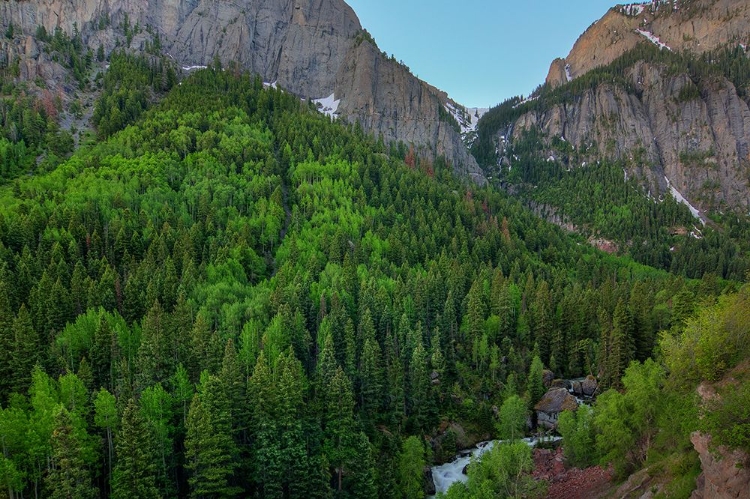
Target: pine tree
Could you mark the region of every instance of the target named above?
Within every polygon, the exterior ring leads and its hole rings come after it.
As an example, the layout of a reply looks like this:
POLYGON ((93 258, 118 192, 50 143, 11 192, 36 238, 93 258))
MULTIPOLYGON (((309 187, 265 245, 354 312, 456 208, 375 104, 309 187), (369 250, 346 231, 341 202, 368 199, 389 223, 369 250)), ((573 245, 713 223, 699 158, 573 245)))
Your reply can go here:
POLYGON ((424 445, 417 436, 411 436, 404 441, 402 451, 399 457, 399 483, 401 491, 401 497, 404 499, 422 499, 424 496, 423 483, 423 476, 425 463, 424 452, 424 445))
POLYGON ((365 339, 358 375, 359 379, 359 404, 361 411, 362 417, 372 421, 375 417, 382 405, 382 390, 383 386, 382 379, 381 354, 379 346, 374 338, 365 339))
POLYGON ((70 413, 60 405, 54 419, 54 429, 51 436, 52 454, 52 466, 45 480, 50 499, 82 499, 93 498, 97 496, 96 490, 93 486, 91 473, 84 460, 85 449, 78 433, 75 428, 70 413))
POLYGON ((279 393, 276 388, 272 373, 265 356, 265 351, 261 350, 252 376, 248 382, 248 397, 252 411, 251 425, 252 445, 252 474, 260 496, 270 498, 282 498, 284 474, 280 444, 278 437, 277 422, 276 418, 279 393))
POLYGON ((538 355, 534 355, 529 369, 526 387, 529 397, 529 406, 532 407, 540 400, 546 391, 544 386, 543 377, 543 371, 544 367, 538 355))
POLYGON ((410 415, 416 429, 424 429, 426 426, 431 404, 431 400, 429 386, 430 380, 425 350, 420 342, 414 350, 409 367, 409 389, 410 415))
POLYGON ((12 389, 18 393, 25 393, 30 385, 31 379, 31 372, 33 368, 40 360, 41 343, 37 333, 32 324, 31 316, 25 306, 26 305, 22 305, 13 323, 12 328, 14 339, 14 346, 11 360, 12 372, 12 389))
POLYGON ((11 307, 8 287, 4 281, 0 281, 0 403, 4 404, 13 387, 12 379, 14 371, 13 368, 13 356, 15 348, 15 337, 13 329, 13 313, 11 307))
POLYGON ((189 472, 190 498, 213 497, 232 497, 240 493, 241 489, 233 485, 233 474, 238 465, 237 458, 237 449, 232 437, 231 422, 229 418, 229 401, 226 395, 226 388, 219 378, 204 372, 197 392, 194 396, 188 414, 186 429, 185 448, 186 468, 189 472))
POLYGON ((343 478, 345 469, 352 459, 356 459, 357 457, 352 447, 352 440, 354 428, 353 409, 353 395, 350 380, 339 366, 326 388, 328 392, 337 395, 328 399, 324 411, 323 422, 325 426, 324 431, 324 451, 329 463, 334 468, 336 488, 340 493, 343 489, 343 478))
POLYGON ((159 491, 156 486, 156 457, 153 452, 152 437, 148 424, 142 416, 137 403, 131 398, 128 403, 123 414, 115 445, 117 460, 112 479, 112 499, 128 499, 133 497, 144 498, 155 498, 160 497, 159 491))
POLYGON ((233 340, 230 338, 226 344, 222 366, 219 377, 226 388, 230 411, 229 418, 232 424, 233 430, 233 435, 238 441, 241 432, 245 430, 245 422, 247 418, 246 411, 246 402, 245 393, 247 384, 243 377, 233 340))

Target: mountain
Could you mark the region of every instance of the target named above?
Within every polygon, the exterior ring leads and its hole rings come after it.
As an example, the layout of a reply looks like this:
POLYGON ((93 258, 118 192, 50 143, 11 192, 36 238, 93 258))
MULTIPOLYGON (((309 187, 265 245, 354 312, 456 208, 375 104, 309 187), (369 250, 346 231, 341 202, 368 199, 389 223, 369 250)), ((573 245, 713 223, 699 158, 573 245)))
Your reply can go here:
POLYGON ((66 73, 40 48, 37 33, 41 25, 51 35, 58 28, 71 37, 79 34, 84 45, 95 51, 101 45, 106 55, 119 46, 141 51, 156 47, 186 71, 220 61, 226 65, 234 63, 303 98, 322 99, 335 105, 328 111, 351 121, 358 121, 364 129, 382 136, 386 142, 399 141, 414 145, 421 156, 433 159, 441 155, 452 162, 456 170, 480 183, 485 182, 481 171, 461 141, 460 128, 447 110, 450 101, 446 94, 413 76, 407 67, 382 53, 362 26, 353 10, 341 0, 291 0, 223 2, 212 0, 163 1, 119 0, 96 2, 89 0, 13 0, 0 3, 0 29, 14 33, 0 42, 0 60, 9 65, 18 59, 20 77, 30 82, 39 78, 54 89, 66 73))
POLYGON ((702 212, 736 211, 746 213, 750 204, 750 111, 748 96, 750 68, 746 51, 750 21, 749 5, 741 0, 693 0, 689 1, 658 1, 614 7, 582 34, 567 57, 553 61, 545 84, 527 100, 512 99, 491 111, 479 125, 482 146, 474 150, 484 166, 493 168, 500 163, 511 164, 512 158, 503 153, 508 143, 516 141, 526 132, 534 129, 544 137, 543 157, 562 157, 552 146, 553 138, 565 140, 572 147, 565 166, 573 168, 605 159, 621 161, 627 172, 638 177, 653 197, 659 198, 669 191, 702 212))

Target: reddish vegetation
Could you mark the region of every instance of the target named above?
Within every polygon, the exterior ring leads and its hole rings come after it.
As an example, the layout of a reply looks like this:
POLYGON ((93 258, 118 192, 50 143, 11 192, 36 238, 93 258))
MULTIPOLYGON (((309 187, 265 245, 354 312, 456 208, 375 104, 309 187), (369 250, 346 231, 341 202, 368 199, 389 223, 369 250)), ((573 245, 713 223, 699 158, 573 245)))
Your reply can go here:
POLYGON ((598 466, 584 469, 573 468, 565 469, 562 448, 556 450, 534 449, 534 456, 535 467, 533 475, 536 479, 548 481, 549 485, 547 499, 591 499, 608 490, 612 477, 611 471, 605 470, 598 466))

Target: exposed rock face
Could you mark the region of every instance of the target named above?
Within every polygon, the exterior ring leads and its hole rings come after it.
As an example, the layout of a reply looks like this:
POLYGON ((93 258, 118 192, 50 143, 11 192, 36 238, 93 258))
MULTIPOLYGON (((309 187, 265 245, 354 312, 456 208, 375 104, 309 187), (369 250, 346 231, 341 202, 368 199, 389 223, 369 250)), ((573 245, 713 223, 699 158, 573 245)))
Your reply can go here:
MULTIPOLYGON (((592 86, 565 103, 537 109, 522 116, 508 129, 498 132, 497 142, 501 143, 500 134, 516 138, 527 129, 537 128, 549 137, 563 137, 580 151, 585 148, 587 162, 604 158, 625 160, 631 173, 644 179, 652 195, 658 196, 673 189, 701 211, 734 209, 745 213, 750 206, 750 110, 748 103, 729 80, 718 77, 695 83, 688 73, 641 61, 624 71, 629 89, 606 81, 592 86)), ((554 87, 562 85, 602 65, 607 65, 640 43, 652 43, 662 46, 662 50, 687 51, 697 54, 729 44, 747 46, 750 30, 750 5, 744 0, 682 0, 614 7, 580 37, 567 57, 552 62, 546 82, 554 87)))
POLYGON ((343 99, 339 108, 346 116, 357 116, 364 128, 379 133, 387 140, 399 140, 420 145, 452 160, 456 166, 463 165, 462 171, 479 183, 483 183, 484 179, 474 159, 463 144, 459 134, 447 121, 441 121, 439 107, 447 103, 447 95, 413 76, 398 62, 384 56, 374 45, 365 42, 353 47, 338 75, 336 97, 343 99))
POLYGON ((564 66, 568 64, 570 77, 575 78, 599 66, 608 64, 646 38, 645 33, 650 33, 662 43, 673 50, 689 50, 696 53, 712 50, 730 42, 747 43, 750 30, 750 7, 745 0, 676 0, 672 1, 647 3, 640 6, 618 6, 609 10, 604 17, 590 26, 579 38, 566 58, 552 62, 547 81, 554 86, 567 82, 564 66))
POLYGON ((560 105, 523 115, 514 126, 514 137, 535 126, 550 136, 563 137, 578 148, 591 147, 592 158, 599 157, 630 160, 637 173, 647 178, 654 194, 667 191, 667 181, 693 204, 705 209, 725 207, 749 207, 747 169, 750 165, 750 109, 730 81, 718 78, 693 97, 685 99, 683 89, 695 85, 687 74, 669 75, 667 69, 646 63, 638 63, 630 69, 628 76, 638 93, 629 93, 622 87, 609 84, 601 84, 586 91, 571 104, 560 105))
MULTIPOLYGON (((359 120, 365 130, 381 134, 386 141, 399 140, 419 146, 422 155, 428 157, 443 155, 465 173, 481 183, 484 179, 475 161, 461 141, 460 134, 447 123, 439 120, 439 107, 448 103, 447 95, 416 78, 404 67, 385 57, 362 33, 362 28, 355 13, 343 0, 272 0, 225 2, 214 0, 110 0, 103 2, 88 0, 12 0, 0 2, 0 28, 4 31, 11 22, 15 30, 26 35, 34 35, 38 26, 44 26, 50 34, 58 27, 71 35, 78 28, 85 43, 95 51, 100 43, 109 53, 122 39, 120 27, 127 17, 131 26, 149 27, 160 36, 161 47, 181 66, 209 65, 217 56, 224 64, 232 61, 289 91, 306 98, 319 99, 333 95, 340 100, 339 113, 350 121, 359 120)), ((22 77, 32 79, 39 76, 53 80, 59 77, 40 53, 15 40, 0 47, 0 52, 9 60, 19 57, 22 61, 22 77)), ((131 47, 137 49, 152 38, 143 33, 132 40, 131 47)))
POLYGON ((698 479, 698 487, 692 494, 691 499, 738 499, 746 496, 750 488, 750 457, 744 452, 736 450, 730 451, 722 446, 716 448, 711 445, 711 436, 697 432, 691 434, 691 441, 699 455, 703 472, 698 479))
POLYGON ((537 424, 549 429, 553 429, 557 427, 557 423, 560 413, 565 410, 577 410, 578 404, 574 396, 570 394, 566 388, 550 388, 534 408, 537 414, 537 424))

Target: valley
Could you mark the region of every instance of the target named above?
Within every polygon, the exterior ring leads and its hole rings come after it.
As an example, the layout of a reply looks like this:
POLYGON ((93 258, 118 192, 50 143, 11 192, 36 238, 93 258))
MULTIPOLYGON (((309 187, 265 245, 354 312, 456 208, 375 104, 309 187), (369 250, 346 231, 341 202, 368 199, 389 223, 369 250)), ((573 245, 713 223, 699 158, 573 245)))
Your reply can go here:
POLYGON ((466 108, 380 50, 348 4, 338 0, 276 2, 11 0, 0 3, 0 390, 0 495, 17 498, 97 497, 420 498, 433 493, 426 477, 437 476, 438 498, 562 497, 590 476, 600 497, 731 497, 747 483, 743 470, 748 462, 747 403, 749 227, 747 157, 750 125, 746 1, 683 0, 616 6, 581 36, 567 58, 552 62, 547 80, 527 98, 514 97, 492 108, 466 108), (452 461, 460 452, 487 440, 480 459, 452 461), (541 437, 541 450, 526 445, 530 437, 541 437))

